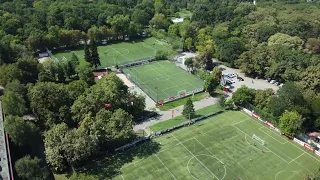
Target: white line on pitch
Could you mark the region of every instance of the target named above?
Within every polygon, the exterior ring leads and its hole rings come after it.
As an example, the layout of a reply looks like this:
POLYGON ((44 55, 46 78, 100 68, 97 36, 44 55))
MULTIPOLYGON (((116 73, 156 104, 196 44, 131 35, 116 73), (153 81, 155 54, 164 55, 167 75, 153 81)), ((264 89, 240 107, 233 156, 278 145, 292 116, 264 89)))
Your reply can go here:
POLYGON ((173 174, 161 160, 155 153, 155 155, 162 164, 163 166, 164 164, 164 166, 170 173, 173 177, 175 180, 176 178, 173 174))
MULTIPOLYGON (((209 172, 217 179, 220 180, 217 176, 208 169, 196 156, 190 151, 188 150, 190 149, 186 148, 181 142, 181 144, 192 156, 198 160, 198 163, 199 161, 201 165, 209 172)), ((179 143, 180 141, 172 134, 171 133, 172 137, 174 137, 179 143)))
POLYGON ((300 157, 305 154, 305 152, 303 153, 294 159, 289 162, 290 163, 294 161, 300 157))

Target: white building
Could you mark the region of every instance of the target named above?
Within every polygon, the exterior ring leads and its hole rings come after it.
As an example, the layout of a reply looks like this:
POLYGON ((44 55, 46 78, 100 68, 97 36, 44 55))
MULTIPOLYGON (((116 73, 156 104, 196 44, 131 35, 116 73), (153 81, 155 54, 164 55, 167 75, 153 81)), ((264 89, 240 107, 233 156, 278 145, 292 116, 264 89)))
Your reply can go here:
POLYGON ((174 23, 180 23, 184 21, 184 18, 176 18, 171 21, 174 23))

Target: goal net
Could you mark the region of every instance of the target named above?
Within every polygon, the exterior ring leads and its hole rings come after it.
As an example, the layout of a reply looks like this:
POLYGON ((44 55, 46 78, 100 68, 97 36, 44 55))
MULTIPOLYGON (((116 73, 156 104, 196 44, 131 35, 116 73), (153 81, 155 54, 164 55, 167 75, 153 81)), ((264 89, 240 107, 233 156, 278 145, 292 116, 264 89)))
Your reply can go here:
POLYGON ((265 141, 259 137, 254 134, 253 133, 252 139, 253 139, 259 142, 261 145, 265 145, 265 141))
POLYGON ((184 94, 188 91, 184 90, 180 90, 182 91, 178 91, 177 95, 180 96, 182 94, 184 94))

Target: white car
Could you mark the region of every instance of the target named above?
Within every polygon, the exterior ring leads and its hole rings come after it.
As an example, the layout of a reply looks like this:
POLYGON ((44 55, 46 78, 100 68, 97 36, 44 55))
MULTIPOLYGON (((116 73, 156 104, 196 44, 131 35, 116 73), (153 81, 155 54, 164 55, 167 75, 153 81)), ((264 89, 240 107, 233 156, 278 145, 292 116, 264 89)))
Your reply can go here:
POLYGON ((226 80, 230 81, 232 84, 236 82, 232 79, 230 78, 226 80))
POLYGON ((271 80, 270 83, 273 84, 276 82, 275 80, 271 80))
POLYGON ((235 78, 233 77, 237 77, 237 74, 235 73, 230 74, 231 76, 231 77, 235 78))

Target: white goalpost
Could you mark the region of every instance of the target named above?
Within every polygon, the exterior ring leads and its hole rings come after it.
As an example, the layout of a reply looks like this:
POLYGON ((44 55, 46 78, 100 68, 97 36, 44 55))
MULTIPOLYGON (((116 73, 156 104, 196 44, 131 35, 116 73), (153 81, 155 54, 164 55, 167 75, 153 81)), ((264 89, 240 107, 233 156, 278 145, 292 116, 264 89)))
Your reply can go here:
POLYGON ((252 139, 253 139, 259 142, 261 145, 265 145, 265 141, 259 137, 254 134, 253 133, 252 139))
POLYGON ((180 90, 182 91, 178 91, 177 94, 179 96, 182 94, 184 94, 188 91, 184 90, 180 90))

